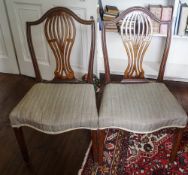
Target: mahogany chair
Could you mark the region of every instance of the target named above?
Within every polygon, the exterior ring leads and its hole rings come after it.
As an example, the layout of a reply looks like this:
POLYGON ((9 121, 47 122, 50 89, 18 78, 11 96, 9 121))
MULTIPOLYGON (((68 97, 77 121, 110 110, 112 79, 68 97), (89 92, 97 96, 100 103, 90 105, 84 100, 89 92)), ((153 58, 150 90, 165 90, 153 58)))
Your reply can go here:
POLYGON ((163 82, 166 62, 168 57, 172 31, 171 27, 172 21, 162 21, 156 18, 151 12, 144 8, 140 7, 133 7, 124 11, 115 19, 113 21, 105 22, 102 32, 102 42, 105 71, 105 85, 99 113, 99 141, 100 149, 99 151, 100 163, 102 163, 104 138, 104 129, 109 128, 116 128, 135 133, 151 133, 166 128, 177 128, 176 131, 174 143, 171 154, 170 161, 174 160, 180 143, 183 131, 187 123, 187 115, 181 106, 170 92, 163 82), (106 39, 106 29, 111 25, 119 25, 119 21, 123 21, 120 27, 120 33, 128 59, 128 64, 125 70, 122 82, 116 84, 111 82, 109 61, 108 58, 108 53, 106 39), (144 77, 144 72, 142 64, 144 56, 150 44, 153 35, 152 20, 158 23, 167 25, 167 33, 166 42, 162 59, 157 80, 156 82, 151 82, 144 77))
MULTIPOLYGON (((86 129, 91 130, 91 134, 93 143, 93 152, 95 161, 97 160, 95 156, 97 155, 96 137, 96 133, 98 128, 98 115, 96 106, 95 93, 93 83, 93 67, 95 47, 95 23, 93 19, 89 20, 83 20, 70 10, 64 7, 56 7, 49 10, 38 20, 31 22, 27 22, 27 39, 36 76, 38 83, 34 85, 31 89, 13 110, 10 114, 10 120, 13 128, 24 159, 29 164, 29 155, 26 147, 22 130, 22 127, 26 126, 47 134, 59 134, 73 130, 82 129, 86 129), (82 25, 91 26, 91 36, 90 51, 87 81, 80 81, 76 79, 70 63, 70 55, 75 41, 76 33, 76 28, 75 21, 82 25), (54 79, 50 81, 43 81, 37 61, 32 40, 31 27, 43 23, 44 23, 44 31, 46 39, 55 57, 56 67, 54 74, 54 79)), ((78 59, 77 57, 72 59, 78 59)))

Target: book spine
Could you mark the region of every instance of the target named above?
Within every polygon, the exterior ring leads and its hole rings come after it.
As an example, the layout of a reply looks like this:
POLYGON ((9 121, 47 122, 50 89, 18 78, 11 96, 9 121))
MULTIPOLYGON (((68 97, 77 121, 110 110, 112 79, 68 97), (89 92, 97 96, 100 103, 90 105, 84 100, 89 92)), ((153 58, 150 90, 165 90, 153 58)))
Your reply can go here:
POLYGON ((182 5, 183 5, 180 0, 180 8, 179 19, 178 24, 177 35, 180 35, 180 28, 182 15, 182 5))
POLYGON ((179 24, 180 14, 181 2, 179 1, 178 5, 176 18, 174 31, 174 35, 177 35, 178 33, 178 28, 179 24))
POLYGON ((103 9, 102 0, 98 0, 99 7, 99 11, 101 18, 103 18, 104 10, 103 9))
POLYGON ((188 11, 188 6, 184 6, 186 5, 182 6, 181 10, 181 14, 179 28, 178 35, 184 36, 185 34, 186 27, 187 25, 188 11))

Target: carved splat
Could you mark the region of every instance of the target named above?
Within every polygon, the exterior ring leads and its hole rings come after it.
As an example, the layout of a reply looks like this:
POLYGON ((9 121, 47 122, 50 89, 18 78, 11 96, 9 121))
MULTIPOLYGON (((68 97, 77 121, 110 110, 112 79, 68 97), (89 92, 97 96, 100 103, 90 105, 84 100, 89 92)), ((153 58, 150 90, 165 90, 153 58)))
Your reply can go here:
POLYGON ((74 73, 71 67, 70 62, 70 57, 72 48, 75 40, 76 30, 74 22, 72 17, 64 12, 59 12, 54 15, 49 17, 48 17, 45 23, 45 27, 44 29, 46 38, 52 50, 56 60, 56 68, 54 74, 55 74, 55 78, 53 79, 66 79, 71 80, 75 78, 74 73))
POLYGON ((152 35, 152 24, 149 16, 146 14, 140 11, 133 11, 124 18, 122 23, 120 32, 125 48, 128 58, 128 65, 126 69, 124 74, 124 78, 128 79, 133 78, 144 78, 144 71, 142 65, 144 56, 149 45, 151 41, 152 35))

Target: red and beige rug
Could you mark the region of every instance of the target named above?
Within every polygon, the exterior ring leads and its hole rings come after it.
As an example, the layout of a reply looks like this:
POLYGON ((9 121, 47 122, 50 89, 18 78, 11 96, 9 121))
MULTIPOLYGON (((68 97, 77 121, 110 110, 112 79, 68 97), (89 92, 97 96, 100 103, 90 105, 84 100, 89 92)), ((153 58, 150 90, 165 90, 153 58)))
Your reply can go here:
POLYGON ((110 129, 106 130, 106 134, 105 145, 103 166, 99 167, 94 164, 92 158, 91 151, 90 153, 88 149, 88 153, 86 156, 85 161, 82 168, 79 172, 79 174, 86 175, 148 175, 188 175, 188 132, 185 132, 182 141, 181 146, 179 151, 175 162, 169 164, 169 157, 171 152, 173 136, 174 131, 171 129, 166 129, 151 134, 147 134, 143 135, 130 133, 129 140, 127 138, 127 133, 124 131, 114 129, 110 129))

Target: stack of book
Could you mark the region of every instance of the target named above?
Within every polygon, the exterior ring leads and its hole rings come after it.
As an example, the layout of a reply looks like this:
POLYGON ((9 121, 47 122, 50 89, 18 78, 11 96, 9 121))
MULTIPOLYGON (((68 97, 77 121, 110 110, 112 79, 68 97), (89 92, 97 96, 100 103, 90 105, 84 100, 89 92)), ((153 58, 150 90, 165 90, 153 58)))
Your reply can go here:
POLYGON ((117 7, 116 6, 112 6, 106 5, 103 16, 103 20, 105 21, 109 21, 114 19, 119 15, 119 11, 117 7))
MULTIPOLYGON (((106 5, 103 16, 103 20, 105 24, 106 21, 110 21, 114 19, 119 15, 119 11, 117 7, 116 6, 112 6, 106 5)), ((116 24, 112 24, 114 25, 109 26, 107 30, 113 32, 117 32, 118 30, 116 24)))
MULTIPOLYGON (((173 7, 171 6, 154 5, 153 5, 150 5, 149 8, 150 11, 159 19, 163 21, 167 21, 172 19, 173 11, 173 7)), ((153 31, 154 33, 158 33, 164 35, 168 34, 167 33, 167 24, 161 24, 160 26, 160 23, 153 21, 152 20, 153 26, 153 31)))
POLYGON ((174 32, 175 35, 179 35, 181 36, 188 35, 188 4, 186 3, 184 2, 186 1, 180 0, 178 6, 177 15, 175 19, 175 23, 174 32))

